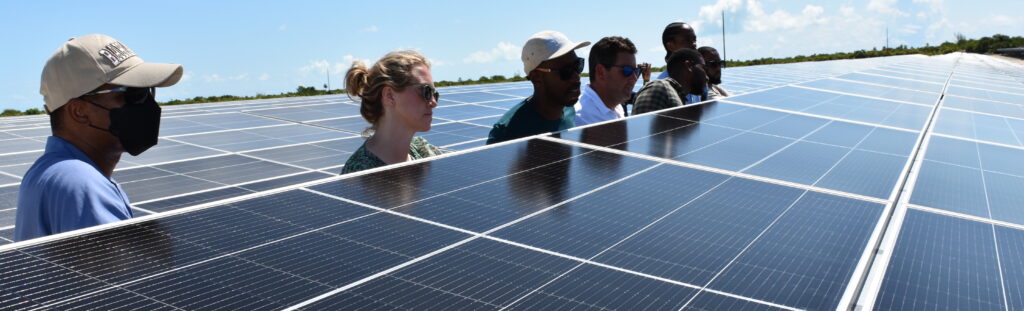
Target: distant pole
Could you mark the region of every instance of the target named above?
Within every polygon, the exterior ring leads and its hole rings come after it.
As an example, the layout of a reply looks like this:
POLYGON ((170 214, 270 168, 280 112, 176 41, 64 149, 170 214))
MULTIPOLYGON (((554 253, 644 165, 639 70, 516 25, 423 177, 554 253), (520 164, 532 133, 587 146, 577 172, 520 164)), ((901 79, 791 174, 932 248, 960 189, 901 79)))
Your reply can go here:
POLYGON ((330 81, 329 64, 326 70, 327 78, 327 91, 329 94, 330 88, 330 81))
POLYGON ((885 50, 887 50, 889 46, 889 38, 888 27, 886 27, 886 37, 885 46, 885 50))
POLYGON ((722 21, 722 38, 723 36, 722 43, 722 60, 727 60, 726 53, 726 49, 725 28, 725 18, 724 11, 725 10, 721 11, 722 21))

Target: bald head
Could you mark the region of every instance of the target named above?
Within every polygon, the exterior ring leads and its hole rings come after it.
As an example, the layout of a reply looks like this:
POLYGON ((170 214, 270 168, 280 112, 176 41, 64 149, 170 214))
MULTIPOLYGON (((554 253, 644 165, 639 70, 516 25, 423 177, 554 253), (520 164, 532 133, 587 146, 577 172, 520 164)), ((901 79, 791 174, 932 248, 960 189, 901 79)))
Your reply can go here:
POLYGON ((681 22, 675 22, 666 26, 663 31, 662 38, 663 45, 666 50, 666 62, 672 53, 681 49, 696 49, 696 35, 694 29, 688 24, 681 22))

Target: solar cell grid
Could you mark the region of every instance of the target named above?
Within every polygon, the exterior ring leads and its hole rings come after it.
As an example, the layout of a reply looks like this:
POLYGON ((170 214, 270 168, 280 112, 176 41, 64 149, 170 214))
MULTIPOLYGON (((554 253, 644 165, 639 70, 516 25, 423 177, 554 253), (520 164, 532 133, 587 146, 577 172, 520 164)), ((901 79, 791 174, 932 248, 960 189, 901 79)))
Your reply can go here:
MULTIPOLYGON (((345 154, 358 148, 364 123, 338 95, 299 100, 277 99, 189 107, 170 124, 162 153, 181 153, 181 158, 162 156, 139 161, 114 173, 141 209, 159 212, 203 205, 52 241, 0 248, 4 305, 24 307, 244 308, 249 309, 368 307, 511 309, 564 308, 646 309, 834 309, 842 300, 882 309, 943 308, 1010 308, 1021 305, 1021 267, 1011 259, 1024 248, 1017 224, 1022 223, 1019 154, 1013 106, 989 100, 994 95, 966 92, 939 113, 934 132, 924 126, 940 94, 910 90, 929 88, 942 77, 963 70, 965 79, 1000 77, 981 56, 962 55, 954 57, 909 57, 727 69, 726 75, 741 75, 736 87, 750 95, 667 111, 352 176, 335 177, 345 154), (891 201, 914 158, 921 158, 920 173, 910 174, 915 187, 904 189, 907 201, 891 201), (884 234, 893 235, 894 251, 866 257, 884 234), (889 212, 910 209, 892 231, 878 231, 889 212), (333 115, 313 124, 334 129, 296 124, 314 117, 314 110, 333 115), (861 282, 868 273, 880 275, 877 289, 861 282), (914 149, 923 134, 928 145, 914 149)), ((528 83, 442 88, 443 99, 469 103, 442 107, 428 140, 442 146, 478 146, 496 116, 528 94, 528 83)), ((0 222, 0 240, 11 231, 0 222)), ((0 155, 13 160, 26 155, 18 153, 0 155)), ((16 197, 16 186, 0 187, 16 197)))

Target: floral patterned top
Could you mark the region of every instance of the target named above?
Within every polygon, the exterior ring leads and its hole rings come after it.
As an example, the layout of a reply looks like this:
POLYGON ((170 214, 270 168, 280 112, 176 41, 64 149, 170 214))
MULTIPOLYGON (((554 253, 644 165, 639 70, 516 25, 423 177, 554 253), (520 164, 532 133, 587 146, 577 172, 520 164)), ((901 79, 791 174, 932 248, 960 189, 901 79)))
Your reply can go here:
MULTIPOLYGON (((374 168, 387 165, 387 164, 367 149, 365 143, 354 152, 346 162, 342 170, 341 174, 345 174, 374 168)), ((442 149, 428 143, 427 140, 421 137, 414 137, 410 144, 410 149, 409 153, 412 160, 435 156, 445 153, 442 149)))

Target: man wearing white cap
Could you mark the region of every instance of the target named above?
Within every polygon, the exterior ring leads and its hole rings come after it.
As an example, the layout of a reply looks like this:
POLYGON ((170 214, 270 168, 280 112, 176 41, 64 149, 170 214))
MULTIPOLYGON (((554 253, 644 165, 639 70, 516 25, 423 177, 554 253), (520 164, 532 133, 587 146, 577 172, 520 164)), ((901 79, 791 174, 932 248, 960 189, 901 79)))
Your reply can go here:
POLYGON ((175 85, 180 79, 184 70, 181 65, 146 63, 125 45, 108 36, 93 34, 74 38, 64 43, 48 60, 43 70, 40 89, 50 120, 53 136, 48 137, 44 153, 25 174, 21 184, 16 215, 15 240, 19 241, 131 218, 132 214, 127 196, 117 182, 110 178, 123 152, 136 156, 157 143, 161 109, 155 101, 155 88, 175 85))
POLYGON ((532 36, 523 47, 522 59, 527 77, 532 83, 534 90, 533 94, 506 112, 492 128, 486 144, 491 144, 533 135, 564 130, 574 126, 575 112, 573 107, 580 95, 580 75, 584 68, 585 60, 577 56, 575 50, 589 45, 590 42, 573 43, 564 34, 554 31, 542 31, 532 36))

